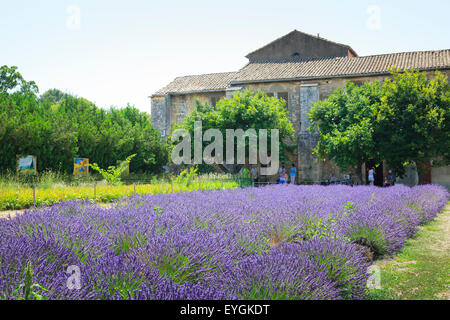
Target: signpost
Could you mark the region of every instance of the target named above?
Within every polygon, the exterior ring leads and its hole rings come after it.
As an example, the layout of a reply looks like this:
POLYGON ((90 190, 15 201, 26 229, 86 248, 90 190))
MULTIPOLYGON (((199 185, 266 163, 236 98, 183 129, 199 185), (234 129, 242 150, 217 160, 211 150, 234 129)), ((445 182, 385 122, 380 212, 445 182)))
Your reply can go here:
POLYGON ((88 175, 89 173, 89 159, 87 158, 74 158, 74 169, 73 174, 76 175, 88 175))
MULTIPOLYGON (((34 178, 37 174, 37 157, 32 155, 28 155, 26 156, 17 156, 17 172, 18 174, 22 174, 28 176, 34 176, 34 178)), ((33 197, 33 203, 35 207, 36 205, 36 199, 35 184, 33 180, 32 179, 33 197)))
POLYGON ((37 160, 36 156, 30 155, 26 155, 28 156, 18 156, 17 161, 17 172, 20 174, 32 175, 36 176, 37 172, 37 160))

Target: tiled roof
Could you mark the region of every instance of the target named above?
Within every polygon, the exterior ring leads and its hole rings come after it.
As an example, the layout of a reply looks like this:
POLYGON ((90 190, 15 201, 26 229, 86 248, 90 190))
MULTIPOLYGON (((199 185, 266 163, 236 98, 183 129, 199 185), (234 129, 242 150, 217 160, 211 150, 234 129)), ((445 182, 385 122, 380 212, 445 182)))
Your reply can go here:
POLYGON ((450 68, 450 49, 445 50, 397 53, 368 56, 344 58, 345 57, 317 59, 306 61, 267 61, 250 63, 241 69, 231 83, 248 83, 264 81, 290 79, 305 79, 360 76, 375 74, 383 74, 388 73, 390 67, 395 66, 401 69, 418 69, 420 70, 450 68))
POLYGON ((177 94, 194 92, 223 91, 230 85, 234 84, 294 80, 360 76, 382 74, 389 74, 389 68, 393 66, 403 69, 431 70, 436 69, 450 69, 450 49, 431 51, 409 52, 357 57, 348 57, 326 58, 309 60, 271 61, 264 61, 249 63, 238 72, 216 73, 179 77, 152 95, 161 96, 168 93, 177 94))
POLYGON ((195 75, 179 77, 175 78, 173 81, 163 88, 154 93, 153 96, 160 96, 164 95, 168 93, 174 94, 179 93, 198 92, 203 91, 219 91, 224 90, 230 84, 231 80, 235 78, 237 72, 226 72, 224 73, 215 73, 199 75, 195 75))

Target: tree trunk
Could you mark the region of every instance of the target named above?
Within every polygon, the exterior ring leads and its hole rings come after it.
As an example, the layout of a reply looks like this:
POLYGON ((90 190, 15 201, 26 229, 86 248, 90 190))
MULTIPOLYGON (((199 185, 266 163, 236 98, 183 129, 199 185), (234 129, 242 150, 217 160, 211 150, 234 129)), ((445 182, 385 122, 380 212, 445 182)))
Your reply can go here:
POLYGON ((417 172, 418 176, 418 183, 419 185, 423 185, 425 181, 424 182, 425 178, 424 180, 425 173, 423 169, 424 168, 418 168, 417 172))
POLYGON ((357 153, 357 169, 356 167, 358 180, 357 183, 358 185, 362 185, 363 182, 362 177, 362 167, 363 161, 362 161, 359 148, 357 147, 356 151, 357 153))
POLYGON ((357 169, 358 185, 362 185, 363 184, 362 175, 362 165, 363 163, 360 158, 358 161, 356 171, 357 169))

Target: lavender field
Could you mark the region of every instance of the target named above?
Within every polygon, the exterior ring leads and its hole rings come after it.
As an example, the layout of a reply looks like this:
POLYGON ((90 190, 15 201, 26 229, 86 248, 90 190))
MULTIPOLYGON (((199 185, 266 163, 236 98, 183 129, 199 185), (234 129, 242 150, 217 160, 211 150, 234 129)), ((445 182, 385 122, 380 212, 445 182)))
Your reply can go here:
POLYGON ((396 186, 391 188, 334 186, 303 186, 277 185, 268 187, 155 195, 138 195, 120 200, 110 209, 100 208, 87 201, 72 201, 28 211, 11 220, 0 219, 0 299, 38 298, 47 299, 360 299, 365 297, 368 267, 372 259, 399 251, 407 238, 413 235, 418 225, 433 219, 445 205, 449 195, 445 188, 433 185, 413 187, 396 186), (68 266, 79 266, 81 289, 68 289, 68 266))

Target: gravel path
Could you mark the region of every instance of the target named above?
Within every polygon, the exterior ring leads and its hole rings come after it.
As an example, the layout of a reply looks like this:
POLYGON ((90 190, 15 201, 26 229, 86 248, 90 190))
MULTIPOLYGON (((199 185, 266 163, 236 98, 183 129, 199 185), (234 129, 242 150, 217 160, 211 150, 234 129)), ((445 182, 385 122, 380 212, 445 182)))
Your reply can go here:
MULTIPOLYGON (((7 219, 10 215, 12 219, 13 218, 18 214, 31 209, 22 209, 20 210, 12 210, 0 211, 0 219, 7 219)), ((102 208, 107 209, 111 208, 113 207, 113 203, 98 203, 97 205, 102 208)))
POLYGON ((25 209, 23 210, 14 210, 0 211, 0 219, 5 218, 3 219, 7 219, 11 214, 11 218, 14 218, 16 215, 17 214, 25 211, 25 209))

